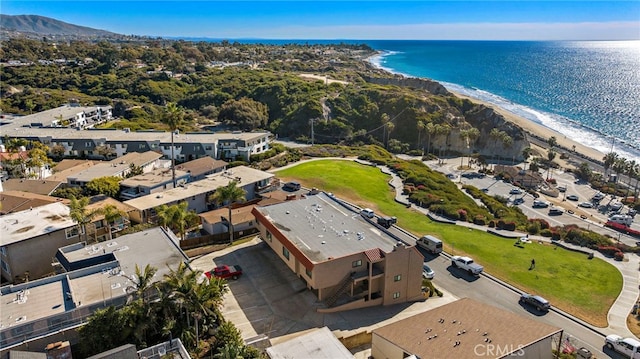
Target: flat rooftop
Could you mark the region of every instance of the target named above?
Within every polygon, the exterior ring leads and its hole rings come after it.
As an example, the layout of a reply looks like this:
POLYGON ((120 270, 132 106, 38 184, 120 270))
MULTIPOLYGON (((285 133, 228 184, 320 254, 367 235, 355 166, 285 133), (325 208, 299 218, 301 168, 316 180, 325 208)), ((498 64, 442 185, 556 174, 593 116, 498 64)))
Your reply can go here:
MULTIPOLYGON (((103 130, 99 129, 79 130, 68 128, 35 128, 21 127, 23 123, 17 123, 14 119, 14 123, 5 123, 2 127, 3 136, 27 138, 48 138, 60 140, 97 139, 102 141, 113 142, 141 141, 171 143, 171 132, 157 131, 141 131, 137 132, 131 131, 127 132, 123 130, 103 130)), ((261 138, 271 133, 264 131, 262 132, 244 132, 240 133, 228 132, 204 133, 182 133, 174 136, 174 142, 177 146, 181 143, 215 143, 220 139, 249 141, 261 138)))
POLYGON ((314 263, 324 262, 330 258, 337 258, 377 248, 387 253, 392 252, 397 241, 374 225, 366 221, 361 215, 346 208, 324 193, 320 193, 316 195, 310 195, 305 198, 268 206, 256 208, 314 263))
MULTIPOLYGON (((172 172, 171 168, 157 168, 152 171, 135 176, 127 178, 121 181, 119 185, 126 187, 137 187, 141 186, 146 187, 154 187, 163 183, 172 182, 172 172)), ((175 169, 175 173, 176 179, 187 176, 187 172, 175 169)))
POLYGON ((0 329, 44 318, 80 307, 107 303, 112 299, 126 295, 127 288, 133 285, 130 278, 135 276, 136 265, 143 270, 147 264, 158 269, 154 277, 154 281, 161 281, 164 275, 170 272, 169 267, 175 269, 181 261, 187 263, 188 259, 167 234, 159 226, 144 231, 123 236, 110 241, 87 246, 79 243, 65 247, 65 257, 71 262, 93 259, 100 264, 62 274, 33 281, 17 286, 4 286, 0 298, 0 329))
POLYGON ((70 211, 68 206, 60 202, 56 202, 35 208, 9 214, 5 215, 0 218, 1 228, 0 245, 7 245, 63 229, 72 227, 76 225, 74 221, 69 217, 70 211))
POLYGON ((234 180, 238 181, 238 187, 242 187, 274 177, 273 174, 244 166, 239 166, 228 170, 206 176, 206 178, 202 180, 191 182, 179 187, 129 200, 124 203, 133 207, 139 210, 144 210, 157 207, 161 205, 177 202, 193 196, 199 195, 215 191, 217 188, 225 186, 230 182, 234 180))
POLYGON ((301 358, 310 359, 354 359, 353 355, 333 334, 326 326, 314 330, 284 342, 276 344, 266 349, 269 359, 275 359, 301 358))
MULTIPOLYGON (((111 106, 76 106, 64 105, 62 106, 33 114, 17 117, 10 118, 11 123, 7 125, 18 126, 28 126, 33 123, 38 123, 44 126, 51 126, 53 121, 58 121, 58 117, 65 120, 74 117, 76 115, 84 112, 89 113, 97 111, 99 109, 104 109, 106 110, 111 109, 111 106)), ((5 120, 4 123, 9 122, 5 120)))

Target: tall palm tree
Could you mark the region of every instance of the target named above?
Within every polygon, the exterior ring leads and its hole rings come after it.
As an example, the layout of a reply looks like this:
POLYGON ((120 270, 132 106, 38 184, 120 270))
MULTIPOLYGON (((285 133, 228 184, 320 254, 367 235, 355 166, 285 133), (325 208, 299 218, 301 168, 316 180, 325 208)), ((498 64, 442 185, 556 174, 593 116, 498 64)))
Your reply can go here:
POLYGON ((529 147, 527 147, 523 149, 522 154, 525 166, 524 170, 525 169, 526 171, 526 164, 528 159, 531 155, 532 153, 532 149, 529 147))
POLYGON ((135 268, 135 274, 133 278, 129 278, 134 285, 136 290, 137 297, 141 299, 146 305, 149 292, 153 287, 154 281, 154 277, 157 272, 157 268, 151 266, 148 263, 142 271, 136 263, 135 268))
POLYGON ((552 163, 556 156, 556 152, 554 150, 550 149, 547 154, 548 159, 549 163, 548 164, 548 168, 547 179, 551 178, 549 176, 552 167, 552 163))
POLYGON ((608 152, 603 158, 603 163, 605 171, 605 177, 607 177, 607 172, 610 167, 615 163, 619 155, 615 152, 608 152))
POLYGON ((229 236, 230 244, 233 244, 233 228, 232 215, 231 204, 245 200, 245 191, 241 188, 237 187, 238 182, 234 181, 230 181, 227 186, 220 187, 210 196, 209 200, 219 205, 222 205, 226 203, 228 210, 229 236))
POLYGON ((425 153, 430 154, 431 137, 437 133, 438 131, 437 125, 436 125, 432 122, 428 122, 425 126, 426 131, 428 135, 427 152, 425 153))
POLYGON ((630 160, 627 165, 626 174, 628 178, 627 195, 626 193, 627 198, 629 196, 629 192, 631 189, 631 182, 633 178, 636 178, 636 182, 640 169, 640 167, 638 163, 637 164, 635 160, 630 160))
POLYGON ((383 132, 382 142, 385 147, 386 147, 386 134, 387 126, 386 126, 390 119, 389 115, 385 113, 384 112, 381 116, 381 120, 382 124, 383 132))
POLYGON ((424 148, 421 145, 420 136, 421 138, 421 133, 425 128, 425 124, 422 120, 418 120, 416 126, 417 126, 418 134, 417 146, 416 147, 417 149, 421 149, 423 152, 424 148))
POLYGON ((85 241, 87 241, 88 235, 86 229, 86 225, 92 222, 95 217, 102 213, 103 209, 101 208, 97 208, 90 210, 86 209, 89 204, 89 197, 83 197, 79 199, 73 196, 70 199, 69 208, 70 206, 70 216, 72 220, 76 222, 78 231, 79 240, 83 232, 85 236, 85 241))
POLYGON ((113 240, 112 231, 112 224, 118 220, 128 215, 125 212, 113 205, 110 204, 103 207, 102 214, 106 223, 109 235, 109 240, 113 240))
POLYGON ((178 107, 175 103, 168 103, 164 109, 164 113, 162 117, 162 122, 166 124, 169 128, 171 132, 171 165, 172 173, 173 187, 177 187, 175 172, 175 160, 174 137, 175 131, 179 129, 183 122, 184 116, 182 109, 178 107))
POLYGON ((385 126, 387 129, 387 138, 385 144, 385 148, 388 148, 388 144, 390 137, 391 133, 394 129, 395 128, 395 124, 392 122, 390 121, 386 123, 385 126))
POLYGON ((558 144, 557 140, 555 136, 551 136, 547 141, 547 143, 552 151, 558 144))

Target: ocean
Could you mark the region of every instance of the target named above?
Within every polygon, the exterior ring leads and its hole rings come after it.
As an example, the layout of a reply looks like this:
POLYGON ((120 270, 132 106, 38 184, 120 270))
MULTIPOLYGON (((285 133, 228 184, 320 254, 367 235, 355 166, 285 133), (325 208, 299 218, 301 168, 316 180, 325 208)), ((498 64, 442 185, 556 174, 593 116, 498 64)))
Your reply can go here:
POLYGON ((640 162, 640 41, 582 41, 560 42, 474 41, 367 41, 362 41, 382 53, 370 59, 373 64, 394 73, 436 80, 452 91, 499 106, 515 114, 554 130, 585 145, 606 153, 613 151, 626 159, 640 162))

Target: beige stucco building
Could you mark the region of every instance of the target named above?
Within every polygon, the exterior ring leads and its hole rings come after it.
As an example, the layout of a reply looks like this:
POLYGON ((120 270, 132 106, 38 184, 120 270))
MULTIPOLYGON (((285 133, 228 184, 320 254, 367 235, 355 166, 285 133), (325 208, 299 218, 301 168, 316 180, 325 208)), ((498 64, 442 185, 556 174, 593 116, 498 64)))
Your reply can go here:
POLYGON ((529 359, 553 359, 552 340, 562 334, 562 329, 489 305, 467 298, 463 298, 456 301, 373 330, 372 337, 371 358, 376 359, 400 359, 409 357, 439 359, 460 358, 502 358, 509 357, 529 359))
POLYGON ((301 199, 263 207, 256 207, 253 211, 262 238, 286 264, 292 271, 298 275, 326 306, 317 310, 327 312, 381 305, 387 305, 424 299, 421 291, 423 255, 414 247, 400 242, 387 231, 373 222, 364 218, 334 197, 322 193, 301 199))

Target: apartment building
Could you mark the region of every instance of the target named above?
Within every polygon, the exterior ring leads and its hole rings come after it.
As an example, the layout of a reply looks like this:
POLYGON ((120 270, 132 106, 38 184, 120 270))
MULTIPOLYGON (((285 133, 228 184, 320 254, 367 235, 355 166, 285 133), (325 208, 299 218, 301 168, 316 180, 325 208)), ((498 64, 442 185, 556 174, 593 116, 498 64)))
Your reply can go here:
POLYGON ((400 241, 389 232, 372 221, 363 217, 334 197, 322 193, 297 200, 261 207, 256 207, 253 211, 262 238, 297 276, 301 278, 326 306, 317 311, 329 312, 381 305, 388 305, 424 299, 421 291, 423 255, 414 247, 400 241))

